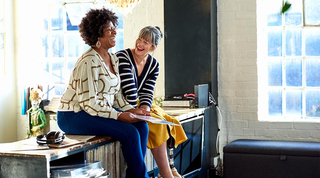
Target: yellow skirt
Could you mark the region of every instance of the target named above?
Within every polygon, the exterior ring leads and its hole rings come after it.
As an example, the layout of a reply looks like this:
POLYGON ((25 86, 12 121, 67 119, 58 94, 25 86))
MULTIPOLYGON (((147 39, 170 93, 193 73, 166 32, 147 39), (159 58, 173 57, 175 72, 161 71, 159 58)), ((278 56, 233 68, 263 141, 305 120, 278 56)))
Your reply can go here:
POLYGON ((160 107, 156 105, 152 104, 151 109, 151 116, 164 120, 178 124, 179 126, 168 125, 164 124, 156 124, 148 122, 149 129, 149 133, 147 147, 150 149, 157 147, 161 145, 169 139, 170 135, 174 138, 175 142, 175 147, 187 140, 187 137, 178 119, 165 113, 165 111, 160 107), (169 135, 168 128, 169 127, 170 134, 169 135))

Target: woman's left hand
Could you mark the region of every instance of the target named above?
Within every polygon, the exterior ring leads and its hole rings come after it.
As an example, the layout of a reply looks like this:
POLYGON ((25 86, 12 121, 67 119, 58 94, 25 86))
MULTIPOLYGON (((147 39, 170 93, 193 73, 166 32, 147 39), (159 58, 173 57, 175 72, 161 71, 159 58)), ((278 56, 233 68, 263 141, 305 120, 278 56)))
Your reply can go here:
POLYGON ((143 109, 131 109, 127 111, 137 115, 145 115, 150 116, 150 111, 147 111, 143 109))
POLYGON ((150 111, 150 107, 146 105, 143 105, 138 108, 140 109, 144 109, 142 110, 150 111))

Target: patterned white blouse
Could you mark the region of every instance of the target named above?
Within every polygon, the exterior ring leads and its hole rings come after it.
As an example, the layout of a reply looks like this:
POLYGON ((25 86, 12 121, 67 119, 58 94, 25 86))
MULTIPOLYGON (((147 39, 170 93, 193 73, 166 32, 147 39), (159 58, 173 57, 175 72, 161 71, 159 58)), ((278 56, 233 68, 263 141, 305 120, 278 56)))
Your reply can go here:
POLYGON ((107 70, 106 66, 101 56, 93 49, 89 48, 78 60, 75 65, 71 75, 68 86, 61 99, 59 107, 59 110, 67 110, 77 112, 84 110, 89 114, 93 116, 99 116, 101 117, 117 119, 120 113, 120 112, 113 108, 116 108, 122 111, 124 111, 134 108, 124 98, 121 91, 120 86, 120 80, 119 73, 118 69, 119 61, 115 54, 110 53, 113 69, 114 67, 115 74, 107 70))

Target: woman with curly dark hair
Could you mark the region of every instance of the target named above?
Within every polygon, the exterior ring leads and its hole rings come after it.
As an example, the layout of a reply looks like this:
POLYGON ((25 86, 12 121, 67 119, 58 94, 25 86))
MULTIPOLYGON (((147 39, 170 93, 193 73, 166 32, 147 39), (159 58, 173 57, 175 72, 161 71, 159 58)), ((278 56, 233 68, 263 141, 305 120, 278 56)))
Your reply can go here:
POLYGON ((81 36, 87 45, 91 46, 77 61, 70 77, 69 84, 61 99, 57 116, 58 124, 61 130, 68 134, 91 135, 101 135, 110 136, 120 141, 122 148, 123 155, 127 163, 126 178, 143 178, 148 177, 146 166, 144 160, 149 129, 146 122, 137 120, 134 114, 146 115, 150 115, 150 113, 141 109, 136 109, 125 100, 120 89, 120 78, 118 69, 119 61, 115 54, 108 52, 109 49, 115 46, 116 42, 116 28, 118 24, 118 17, 111 11, 104 8, 100 9, 91 9, 82 20, 79 26, 81 36))

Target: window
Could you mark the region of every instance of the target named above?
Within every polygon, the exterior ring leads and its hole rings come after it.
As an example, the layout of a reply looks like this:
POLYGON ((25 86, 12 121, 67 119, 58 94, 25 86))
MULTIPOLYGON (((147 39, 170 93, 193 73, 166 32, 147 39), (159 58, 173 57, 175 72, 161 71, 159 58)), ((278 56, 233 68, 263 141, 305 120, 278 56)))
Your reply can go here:
POLYGON ((123 19, 121 14, 117 10, 112 8, 105 0, 95 0, 94 3, 82 2, 64 1, 65 3, 59 0, 51 0, 48 6, 47 14, 43 14, 43 18, 41 27, 42 28, 42 46, 43 60, 41 63, 42 77, 46 78, 49 82, 48 90, 50 90, 48 98, 62 95, 64 91, 75 63, 80 56, 90 47, 85 44, 80 35, 78 26, 86 12, 91 8, 101 8, 104 6, 115 11, 119 18, 119 24, 117 32, 117 43, 116 47, 112 48, 112 53, 124 48, 123 47, 123 19))
POLYGON ((265 117, 272 118, 278 118, 286 120, 303 119, 320 119, 320 15, 319 11, 320 7, 320 0, 294 0, 288 1, 292 6, 283 14, 280 13, 285 0, 263 0, 259 7, 263 10, 261 18, 258 18, 258 23, 262 29, 263 38, 257 38, 267 43, 267 45, 261 45, 261 54, 258 53, 259 59, 259 74, 263 74, 265 80, 259 80, 264 82, 262 89, 265 88, 263 91, 265 97, 263 101, 266 107, 262 108, 265 117))
POLYGON ((5 55, 4 51, 5 45, 5 36, 4 19, 4 0, 0 0, 0 72, 1 70, 0 76, 5 74, 5 55))

